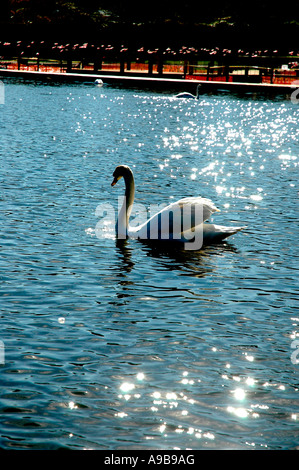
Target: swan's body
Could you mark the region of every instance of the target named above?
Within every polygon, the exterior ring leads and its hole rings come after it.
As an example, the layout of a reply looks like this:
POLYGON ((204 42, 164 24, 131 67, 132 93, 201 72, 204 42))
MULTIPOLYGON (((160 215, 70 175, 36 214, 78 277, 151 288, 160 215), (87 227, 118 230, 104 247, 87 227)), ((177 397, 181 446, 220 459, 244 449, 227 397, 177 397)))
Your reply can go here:
POLYGON ((203 243, 213 243, 221 241, 229 236, 234 234, 245 227, 226 227, 208 223, 204 223, 214 212, 219 211, 211 200, 199 197, 193 197, 183 198, 167 206, 138 226, 130 227, 129 222, 134 200, 135 187, 133 174, 131 169, 127 166, 121 165, 115 168, 113 175, 114 179, 111 185, 114 186, 120 178, 124 177, 126 190, 124 200, 118 215, 116 230, 118 238, 134 238, 146 240, 163 240, 183 242, 190 247, 187 249, 199 249, 203 243), (195 247, 194 241, 200 242, 200 246, 195 247))
POLYGON ((182 92, 178 94, 175 97, 177 98, 190 99, 199 99, 199 94, 200 84, 198 84, 197 87, 196 91, 196 95, 194 95, 188 92, 182 92))

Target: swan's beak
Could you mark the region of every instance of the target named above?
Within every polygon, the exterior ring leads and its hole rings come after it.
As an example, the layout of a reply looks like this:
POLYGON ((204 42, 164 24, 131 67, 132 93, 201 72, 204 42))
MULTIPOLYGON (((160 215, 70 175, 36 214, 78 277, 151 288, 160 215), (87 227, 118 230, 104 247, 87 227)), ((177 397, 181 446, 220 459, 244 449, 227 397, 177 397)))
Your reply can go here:
POLYGON ((111 186, 113 186, 117 183, 118 179, 119 178, 114 177, 114 179, 111 184, 111 186))

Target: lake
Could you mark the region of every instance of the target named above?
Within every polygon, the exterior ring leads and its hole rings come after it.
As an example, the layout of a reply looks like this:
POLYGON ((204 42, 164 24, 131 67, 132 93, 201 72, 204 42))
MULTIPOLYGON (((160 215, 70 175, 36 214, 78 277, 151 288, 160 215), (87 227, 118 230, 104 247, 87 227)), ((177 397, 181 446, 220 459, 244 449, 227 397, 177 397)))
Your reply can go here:
POLYGON ((171 90, 138 89, 107 85, 97 87, 90 83, 46 83, 5 78, 5 103, 0 105, 1 127, 0 153, 1 157, 1 312, 0 357, 1 399, 0 448, 7 449, 291 449, 299 446, 299 420, 298 201, 298 174, 299 106, 286 96, 219 92, 212 94, 201 93, 199 100, 178 100, 171 90), (213 215, 211 222, 227 225, 246 225, 247 229, 216 245, 206 246, 197 251, 147 244, 137 240, 118 242, 110 235, 97 236, 96 226, 99 221, 96 211, 99 204, 117 205, 117 200, 124 192, 123 180, 111 188, 112 174, 118 164, 128 164, 134 172, 136 187, 135 202, 148 207, 152 204, 168 203, 186 196, 202 196, 212 199, 220 211, 213 215))

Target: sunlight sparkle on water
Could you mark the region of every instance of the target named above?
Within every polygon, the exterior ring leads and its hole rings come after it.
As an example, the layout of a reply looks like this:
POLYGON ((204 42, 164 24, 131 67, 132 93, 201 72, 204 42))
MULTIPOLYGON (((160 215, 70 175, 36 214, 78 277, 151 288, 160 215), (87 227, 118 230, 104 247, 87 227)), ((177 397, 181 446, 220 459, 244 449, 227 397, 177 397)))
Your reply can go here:
POLYGON ((239 388, 235 390, 234 389, 233 395, 234 393, 234 397, 238 400, 243 400, 245 398, 246 394, 244 390, 240 388, 239 388))
POLYGON ((164 433, 164 432, 166 428, 166 424, 165 423, 163 424, 159 427, 159 431, 162 433, 164 433))
POLYGON ((74 403, 76 402, 70 401, 68 404, 68 406, 71 410, 76 409, 79 407, 74 403))
POLYGON ((133 383, 125 382, 120 386, 120 390, 125 393, 126 393, 134 389, 135 387, 135 385, 133 383))
POLYGON ((260 195, 250 195, 250 198, 255 201, 260 201, 264 198, 260 195))
POLYGON ((246 418, 248 415, 248 411, 244 408, 236 408, 229 406, 227 409, 228 412, 232 413, 241 418, 246 418))
POLYGON ((255 383, 256 382, 255 379, 248 377, 246 380, 246 384, 250 386, 253 386, 255 383))
POLYGON ((254 360, 254 356, 250 355, 249 356, 246 352, 245 355, 245 359, 250 362, 253 362, 254 360))
POLYGON ((118 412, 120 413, 115 413, 114 417, 115 416, 118 417, 123 418, 127 416, 129 416, 124 412, 118 412))

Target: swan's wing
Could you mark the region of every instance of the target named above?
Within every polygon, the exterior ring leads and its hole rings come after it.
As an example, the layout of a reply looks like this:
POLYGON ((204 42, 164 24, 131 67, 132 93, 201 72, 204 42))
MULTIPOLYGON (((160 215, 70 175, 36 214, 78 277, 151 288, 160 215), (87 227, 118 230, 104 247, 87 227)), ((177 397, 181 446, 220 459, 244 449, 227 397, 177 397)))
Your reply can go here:
POLYGON ((192 231, 210 217, 212 213, 218 210, 211 200, 205 198, 195 197, 181 199, 165 207, 141 225, 137 227, 131 227, 129 230, 129 236, 145 239, 174 239, 178 240, 185 239, 186 234, 192 231))
POLYGON ((190 227, 191 229, 210 218, 210 217, 214 212, 219 211, 215 205, 210 199, 198 197, 191 197, 187 198, 183 198, 167 207, 171 208, 173 206, 179 205, 180 209, 187 214, 191 211, 192 217, 190 227), (195 213, 198 212, 198 214, 195 213))

